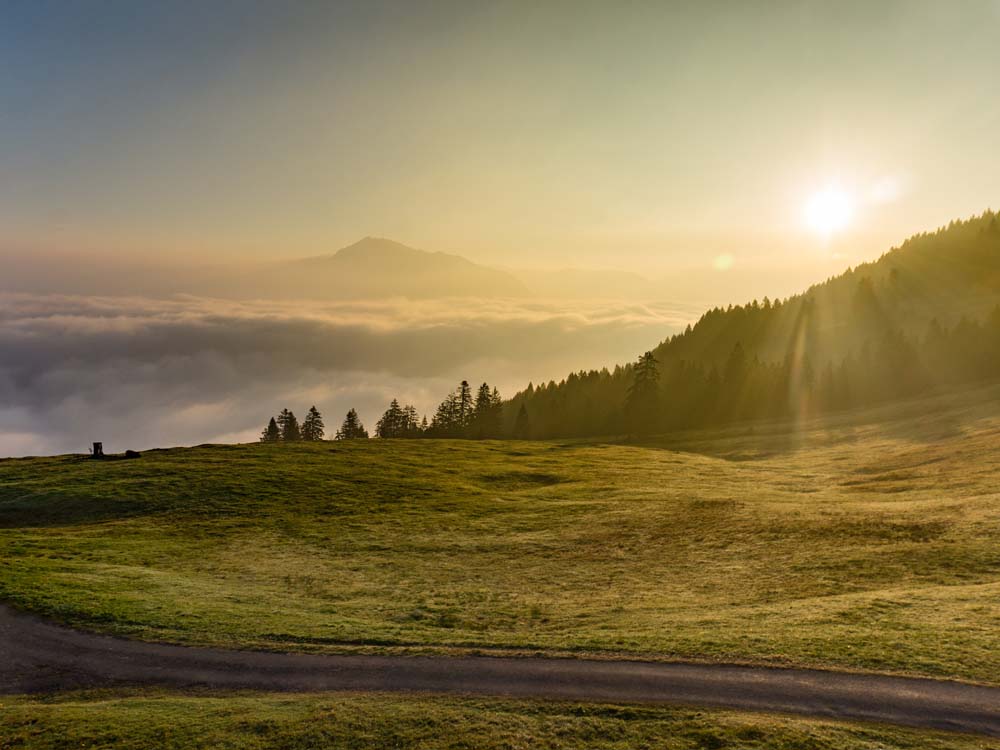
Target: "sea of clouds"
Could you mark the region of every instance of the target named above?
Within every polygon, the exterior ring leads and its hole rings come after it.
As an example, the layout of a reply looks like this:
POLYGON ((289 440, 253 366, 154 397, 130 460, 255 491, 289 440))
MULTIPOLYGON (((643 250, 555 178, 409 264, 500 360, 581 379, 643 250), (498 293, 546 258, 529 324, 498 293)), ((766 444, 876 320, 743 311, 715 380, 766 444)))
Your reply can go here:
POLYGON ((239 302, 190 297, 156 298, 0 293, 0 457, 85 452, 92 441, 101 440, 109 451, 216 442, 254 441, 268 418, 286 405, 301 416, 314 403, 324 414, 331 437, 347 409, 356 407, 369 429, 394 396, 430 415, 438 402, 461 378, 477 383, 487 380, 509 396, 532 381, 560 379, 570 371, 608 366, 633 359, 696 317, 694 309, 663 304, 554 302, 466 299, 423 301, 397 300, 347 303, 239 302))

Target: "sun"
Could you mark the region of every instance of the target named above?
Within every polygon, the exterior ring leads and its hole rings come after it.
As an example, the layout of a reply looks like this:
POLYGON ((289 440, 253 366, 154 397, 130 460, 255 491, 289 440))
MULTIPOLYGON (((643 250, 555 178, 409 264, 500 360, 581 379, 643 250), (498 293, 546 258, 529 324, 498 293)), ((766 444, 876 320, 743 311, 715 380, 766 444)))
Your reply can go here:
POLYGON ((850 193, 843 189, 835 186, 829 186, 811 195, 804 206, 804 216, 806 225, 813 231, 823 236, 828 237, 847 228, 851 223, 854 217, 854 201, 850 193))

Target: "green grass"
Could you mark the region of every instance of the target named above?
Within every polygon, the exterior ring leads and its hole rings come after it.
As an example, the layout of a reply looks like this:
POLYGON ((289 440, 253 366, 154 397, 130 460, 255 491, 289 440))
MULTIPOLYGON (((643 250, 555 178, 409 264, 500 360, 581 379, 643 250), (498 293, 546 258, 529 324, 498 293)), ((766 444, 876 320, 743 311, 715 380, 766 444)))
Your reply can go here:
POLYGON ((148 452, 139 460, 100 462, 64 457, 0 461, 0 599, 77 625, 147 639, 253 648, 320 651, 501 649, 814 665, 1000 682, 1000 389, 988 388, 800 426, 776 425, 683 435, 645 446, 568 443, 385 441, 286 446, 220 446, 148 452))
POLYGON ((50 698, 0 698, 0 748, 46 749, 67 748, 288 748, 334 748, 512 750, 606 748, 785 750, 981 750, 1000 747, 996 740, 885 727, 689 709, 498 700, 375 695, 230 695, 208 694, 185 696, 149 692, 72 694, 50 698))

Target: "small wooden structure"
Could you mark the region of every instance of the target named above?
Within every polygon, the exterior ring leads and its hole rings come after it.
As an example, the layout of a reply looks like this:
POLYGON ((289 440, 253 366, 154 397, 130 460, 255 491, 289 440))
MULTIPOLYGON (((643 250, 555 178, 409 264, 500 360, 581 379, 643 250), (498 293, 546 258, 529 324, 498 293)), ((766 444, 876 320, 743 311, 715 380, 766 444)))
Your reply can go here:
POLYGON ((103 447, 102 442, 94 442, 92 452, 92 458, 104 458, 103 447))

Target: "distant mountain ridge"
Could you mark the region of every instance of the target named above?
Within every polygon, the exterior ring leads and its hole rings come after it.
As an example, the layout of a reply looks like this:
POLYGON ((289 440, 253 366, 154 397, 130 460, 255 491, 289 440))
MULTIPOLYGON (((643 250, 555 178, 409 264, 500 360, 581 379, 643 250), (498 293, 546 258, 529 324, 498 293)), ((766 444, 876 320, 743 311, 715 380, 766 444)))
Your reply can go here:
POLYGON ((280 278, 273 281, 283 288, 293 289, 298 296, 349 298, 405 297, 422 298, 466 296, 501 297, 520 297, 529 295, 528 289, 512 275, 504 271, 477 264, 458 255, 420 250, 389 239, 369 236, 333 253, 305 258, 284 264, 278 270, 280 278))

